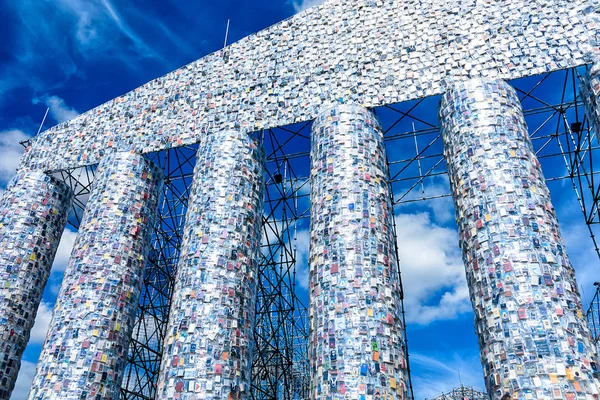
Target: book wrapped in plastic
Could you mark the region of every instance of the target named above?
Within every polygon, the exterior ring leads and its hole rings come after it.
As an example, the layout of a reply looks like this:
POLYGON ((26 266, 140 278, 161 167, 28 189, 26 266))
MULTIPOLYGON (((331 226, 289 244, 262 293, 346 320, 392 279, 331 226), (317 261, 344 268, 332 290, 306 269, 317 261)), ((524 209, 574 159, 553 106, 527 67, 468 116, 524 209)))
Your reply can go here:
POLYGON ((569 260, 559 229, 557 218, 541 168, 531 145, 519 100, 513 88, 501 80, 473 79, 456 85, 442 97, 439 114, 459 232, 459 244, 462 250, 475 320, 487 390, 493 399, 500 399, 506 392, 516 399, 562 399, 591 398, 598 395, 597 365, 575 278, 575 272, 569 260))
POLYGON ((156 210, 162 186, 162 171, 143 156, 128 152, 118 152, 106 156, 98 166, 91 191, 63 280, 28 399, 118 399, 132 330, 153 230, 156 210))
POLYGON ((394 251, 393 212, 388 181, 388 169, 380 124, 370 111, 355 105, 338 105, 320 114, 313 124, 311 142, 311 213, 309 275, 310 300, 309 313, 311 330, 309 342, 309 354, 311 365, 311 399, 375 398, 388 399, 407 399, 407 383, 404 330, 401 314, 401 289, 398 266, 394 251))
POLYGON ((158 383, 157 399, 189 398, 240 399, 250 398, 251 370, 257 279, 263 210, 264 174, 264 150, 246 134, 234 131, 223 131, 210 135, 200 144, 190 194, 182 243, 158 383))
POLYGON ((72 192, 67 184, 42 172, 24 170, 19 172, 11 181, 0 199, 0 387, 0 398, 6 399, 10 397, 16 381, 23 353, 28 342, 42 296, 67 219, 73 196, 72 192))

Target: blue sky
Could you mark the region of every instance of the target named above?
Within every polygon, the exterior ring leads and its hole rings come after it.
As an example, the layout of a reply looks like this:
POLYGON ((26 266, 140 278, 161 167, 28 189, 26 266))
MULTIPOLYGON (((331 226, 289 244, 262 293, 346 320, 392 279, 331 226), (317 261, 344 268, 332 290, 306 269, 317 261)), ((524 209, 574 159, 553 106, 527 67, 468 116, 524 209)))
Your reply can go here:
MULTIPOLYGON (((222 47, 227 19, 231 20, 229 43, 267 27, 321 1, 315 0, 196 1, 190 2, 163 0, 20 0, 4 3, 0 10, 0 32, 4 45, 0 50, 0 193, 12 175, 23 150, 18 143, 36 133, 46 109, 50 109, 44 130, 222 47)), ((484 388, 462 263, 458 248, 451 200, 447 198, 408 206, 397 206, 399 244, 405 289, 411 363, 416 399, 430 398, 459 384, 459 373, 464 384, 484 388)), ((569 184, 553 183, 551 187, 568 250, 588 299, 593 295, 594 270, 598 262, 577 204, 569 184)), ((75 235, 68 229, 63 237, 26 354, 13 399, 25 399, 49 320, 53 304, 75 235)), ((427 182, 427 194, 447 193, 447 179, 440 177, 427 182)), ((306 224, 298 232, 300 259, 306 260, 308 233, 306 224)), ((436 103, 424 104, 434 117, 436 103)), ((402 189, 394 187, 397 196, 402 189)))

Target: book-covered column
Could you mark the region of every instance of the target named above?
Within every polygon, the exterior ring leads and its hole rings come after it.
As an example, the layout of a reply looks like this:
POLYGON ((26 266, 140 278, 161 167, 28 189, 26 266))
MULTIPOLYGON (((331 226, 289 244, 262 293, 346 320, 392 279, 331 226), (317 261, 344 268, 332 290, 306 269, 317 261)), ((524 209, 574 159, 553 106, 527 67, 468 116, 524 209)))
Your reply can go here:
POLYGON ((63 280, 28 399, 118 399, 132 330, 153 230, 157 205, 162 185, 162 172, 143 156, 128 152, 120 152, 105 156, 98 166, 91 191, 63 280))
POLYGON ((66 224, 68 212, 72 202, 72 191, 65 183, 42 172, 24 170, 17 173, 0 198, 0 394, 0 398, 5 399, 9 398, 15 384, 19 370, 23 353, 28 342, 42 296, 62 234, 66 224))
POLYGON ((585 113, 589 120, 590 126, 593 129, 596 136, 600 133, 600 58, 596 58, 595 61, 589 69, 581 82, 581 91, 584 107, 585 105, 585 113))
POLYGON ((263 209, 264 175, 264 154, 262 148, 246 134, 233 131, 222 131, 208 136, 200 143, 190 194, 175 285, 158 384, 157 399, 189 398, 250 399, 251 369, 257 278, 263 209))
POLYGON ((532 148, 520 103, 514 89, 502 80, 473 79, 466 82, 457 83, 442 97, 439 114, 456 214, 459 236, 475 318, 475 325, 487 389, 492 398, 499 399, 507 392, 515 399, 537 398, 574 399, 598 395, 597 369, 594 352, 575 279, 575 272, 569 261, 559 229, 557 218, 540 165, 532 148))
POLYGON ((345 396, 393 399, 407 398, 407 384, 404 331, 401 315, 401 291, 398 267, 394 249, 393 213, 388 182, 388 170, 381 127, 372 113, 357 105, 339 105, 320 114, 313 124, 311 140, 311 211, 309 275, 310 299, 309 311, 311 331, 309 346, 311 369, 311 399, 341 398, 345 396))

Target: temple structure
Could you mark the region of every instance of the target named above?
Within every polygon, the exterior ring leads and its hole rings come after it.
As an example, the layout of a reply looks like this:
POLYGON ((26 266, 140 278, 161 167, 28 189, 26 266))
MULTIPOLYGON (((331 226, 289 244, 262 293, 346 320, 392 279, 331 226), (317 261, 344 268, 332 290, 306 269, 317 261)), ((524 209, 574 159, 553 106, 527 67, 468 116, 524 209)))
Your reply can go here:
POLYGON ((72 183, 57 178, 81 167, 95 170, 90 194, 79 195, 78 204, 86 204, 28 399, 116 399, 126 392, 141 398, 191 398, 246 399, 254 392, 258 398, 363 399, 403 399, 412 397, 403 312, 403 293, 395 240, 394 215, 388 158, 383 131, 372 108, 440 95, 439 117, 464 262, 489 397, 496 400, 508 393, 514 399, 592 399, 600 394, 596 359, 575 279, 541 167, 532 148, 519 99, 508 81, 565 69, 588 68, 581 91, 592 128, 600 135, 599 8, 594 0, 503 1, 365 0, 329 0, 52 128, 33 138, 13 180, 0 198, 0 398, 9 398, 59 241, 73 203, 72 183), (291 200, 285 186, 307 178, 283 176, 278 169, 300 158, 295 152, 282 154, 287 141, 271 143, 272 153, 263 151, 268 130, 311 120, 309 293, 310 334, 299 338, 286 329, 300 319, 294 283, 257 301, 259 265, 279 270, 261 283, 276 288, 293 275, 301 257, 288 249, 301 215, 283 223, 287 236, 276 230, 271 253, 260 251, 262 227, 270 220, 289 218, 284 213, 263 215, 264 205, 291 200), (130 345, 133 325, 152 319, 153 344, 130 345), (142 283, 156 278, 149 254, 160 254, 165 291, 142 283), (254 326, 259 307, 264 316, 284 310, 288 319, 274 326, 254 326), (295 383, 310 375, 307 393, 277 381, 285 369, 295 383), (194 159, 169 158, 175 149, 191 150, 197 156, 193 173, 182 168, 194 159), (309 373, 294 369, 294 362, 308 352, 309 373), (122 382, 126 371, 138 378, 135 389, 122 382), (273 352, 256 362, 257 344, 273 352), (280 191, 280 200, 269 198, 268 184, 280 191), (160 306, 143 302, 150 296, 162 296, 160 306), (269 393, 253 386, 257 380, 271 386, 269 393), (264 174, 268 163, 276 164, 277 174, 264 174), (287 251, 288 264, 273 261, 287 251), (252 377, 253 363, 263 369, 252 377))

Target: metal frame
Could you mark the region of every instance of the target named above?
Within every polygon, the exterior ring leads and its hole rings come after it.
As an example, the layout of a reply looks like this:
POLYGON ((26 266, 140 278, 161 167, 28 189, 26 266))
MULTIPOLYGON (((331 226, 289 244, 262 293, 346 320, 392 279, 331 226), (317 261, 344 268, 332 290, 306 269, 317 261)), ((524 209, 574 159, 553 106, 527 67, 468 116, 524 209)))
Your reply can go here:
POLYGON ((463 384, 459 387, 453 388, 452 390, 442 394, 430 400, 488 400, 489 398, 486 392, 472 387, 465 387, 463 384))
MULTIPOLYGON (((309 226, 309 208, 310 122, 266 130, 255 134, 263 142, 267 155, 265 208, 263 218, 263 240, 259 276, 253 368, 253 399, 302 399, 308 397, 309 388, 307 291, 302 282, 308 275, 306 240, 299 243, 309 226)), ((598 142, 585 117, 579 93, 579 80, 588 67, 579 67, 512 81, 521 99, 534 148, 542 164, 549 185, 566 183, 574 189, 596 250, 600 257, 595 231, 600 224, 598 205, 600 194, 595 163, 598 142)), ((129 354, 129 361, 122 389, 122 399, 153 399, 167 321, 177 262, 197 146, 184 146, 152 154, 150 158, 165 169, 165 184, 158 222, 129 354)), ((449 201, 450 192, 436 112, 439 99, 435 96, 374 109, 384 128, 390 171, 390 181, 395 214, 409 205, 416 207, 435 204, 429 202, 449 201)), ((95 166, 54 173, 70 184, 76 195, 74 211, 68 220, 77 229, 89 193, 95 166)), ((599 338, 600 318, 600 296, 597 291, 588 314, 595 340, 599 338)))
POLYGON ((263 130, 260 135, 266 152, 266 184, 263 226, 262 258, 259 267, 259 285, 256 310, 255 346, 253 364, 253 399, 288 399, 307 398, 309 389, 308 374, 308 355, 306 346, 308 338, 308 317, 306 300, 302 299, 297 289, 297 273, 298 253, 296 244, 298 228, 309 220, 308 179, 299 175, 296 168, 307 160, 304 152, 298 152, 310 139, 309 123, 305 123, 283 128, 263 130))
POLYGON ((596 291, 592 299, 590 304, 586 315, 588 322, 592 335, 592 340, 596 346, 597 351, 598 351, 600 336, 600 282, 595 282, 594 284, 596 287, 596 291))

